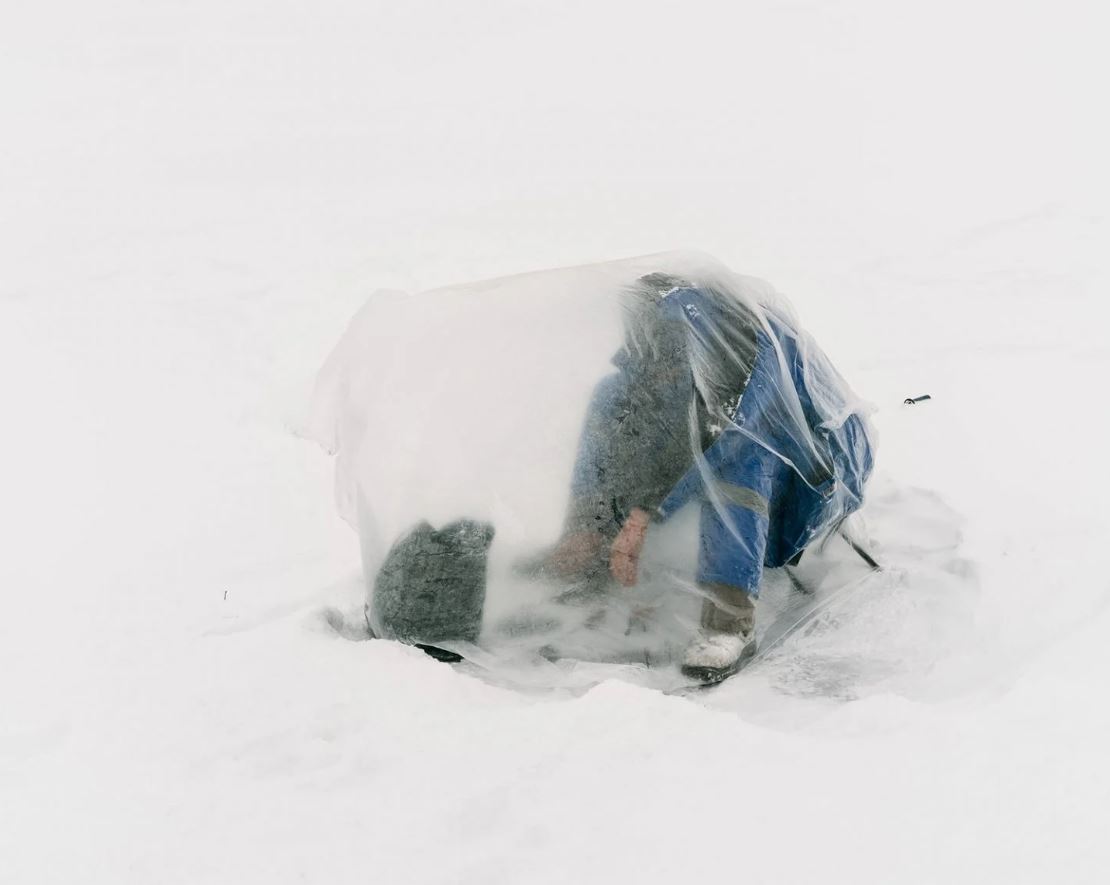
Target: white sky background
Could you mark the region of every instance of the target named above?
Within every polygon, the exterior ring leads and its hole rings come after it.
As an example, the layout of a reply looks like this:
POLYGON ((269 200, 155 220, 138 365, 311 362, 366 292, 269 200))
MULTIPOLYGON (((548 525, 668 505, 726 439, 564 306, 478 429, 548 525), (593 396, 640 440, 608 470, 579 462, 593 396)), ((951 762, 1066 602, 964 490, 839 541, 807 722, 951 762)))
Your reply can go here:
POLYGON ((258 249, 244 229, 262 222, 296 242, 309 231, 330 242, 355 238, 362 258, 375 246, 428 286, 466 261, 478 275, 694 244, 771 278, 784 265, 834 271, 961 229, 1035 211, 1106 187, 1091 177, 1108 145, 1100 101, 1099 23, 1095 4, 677 3, 232 3, 27 5, 9 14, 4 31, 5 174, 19 185, 3 210, 17 242, 48 253, 89 243, 88 216, 95 209, 100 229, 153 231, 219 224, 228 249, 258 249), (434 226, 449 233, 403 263, 398 245, 365 235, 370 225, 383 225, 404 241, 434 226), (517 240, 510 251, 502 241, 508 218, 517 240), (27 224, 52 208, 52 225, 27 224), (427 256, 449 266, 433 277, 427 256))
MULTIPOLYGON (((476 882, 669 880, 705 876, 771 881, 1102 881, 1109 858, 1100 832, 1108 804, 1104 559, 1107 348, 1105 11, 1092 3, 173 2, 15 4, 0 17, 0 744, 0 879, 5 882, 300 881, 476 882), (936 493, 966 520, 964 547, 982 591, 974 635, 993 655, 958 657, 909 687, 841 705, 785 699, 756 678, 701 706, 612 682, 576 700, 520 698, 384 644, 343 643, 316 629, 319 607, 358 599, 357 545, 334 511, 330 462, 294 435, 314 373, 367 294, 678 248, 699 248, 782 289, 855 387, 878 404, 884 487, 936 493), (706 842, 704 821, 729 819, 757 803, 721 847, 706 842), (899 410, 903 395, 934 393, 930 411, 899 410)), ((912 520, 887 532, 913 539, 912 520)))

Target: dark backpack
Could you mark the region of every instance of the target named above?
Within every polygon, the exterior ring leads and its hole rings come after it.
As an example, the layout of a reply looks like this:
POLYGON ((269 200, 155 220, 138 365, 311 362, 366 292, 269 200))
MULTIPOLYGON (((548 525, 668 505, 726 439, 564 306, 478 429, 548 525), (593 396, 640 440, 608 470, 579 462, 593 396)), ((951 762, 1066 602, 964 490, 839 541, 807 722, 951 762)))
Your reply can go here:
POLYGON ((394 639, 424 647, 451 640, 475 642, 480 633, 485 595, 488 552, 494 536, 492 524, 463 519, 436 530, 428 522, 422 522, 394 544, 376 576, 368 616, 373 631, 383 638, 394 639))

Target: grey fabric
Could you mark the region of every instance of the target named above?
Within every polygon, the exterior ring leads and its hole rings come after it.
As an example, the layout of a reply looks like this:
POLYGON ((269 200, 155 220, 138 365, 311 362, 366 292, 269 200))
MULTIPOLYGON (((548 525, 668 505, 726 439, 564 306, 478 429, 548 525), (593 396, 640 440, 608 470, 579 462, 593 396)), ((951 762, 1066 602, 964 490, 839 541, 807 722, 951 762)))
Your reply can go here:
POLYGON ((769 516, 769 504, 766 498, 752 489, 723 482, 717 482, 714 487, 728 503, 750 510, 765 518, 769 516))
POLYGON ((723 314, 711 336, 702 331, 668 294, 692 287, 686 280, 665 274, 650 274, 637 281, 624 295, 625 344, 612 361, 620 371, 599 384, 583 433, 583 446, 590 450, 588 477, 579 475, 579 481, 591 494, 573 496, 564 534, 591 530, 612 538, 634 506, 653 513, 695 461, 696 454, 710 447, 730 421, 751 374, 757 351, 755 319, 725 294, 703 286, 697 294, 705 308, 723 314), (693 369, 694 353, 708 356, 698 362, 702 383, 699 389, 693 369))
POLYGON ((381 636, 411 643, 433 644, 451 640, 476 641, 480 633, 486 588, 487 555, 495 532, 491 524, 461 519, 437 531, 428 522, 421 523, 392 547, 376 577, 371 602, 370 623, 381 636))
POLYGON ((744 589, 724 584, 710 584, 703 587, 707 593, 702 609, 701 625, 705 630, 742 635, 751 635, 754 630, 755 605, 753 600, 744 589))

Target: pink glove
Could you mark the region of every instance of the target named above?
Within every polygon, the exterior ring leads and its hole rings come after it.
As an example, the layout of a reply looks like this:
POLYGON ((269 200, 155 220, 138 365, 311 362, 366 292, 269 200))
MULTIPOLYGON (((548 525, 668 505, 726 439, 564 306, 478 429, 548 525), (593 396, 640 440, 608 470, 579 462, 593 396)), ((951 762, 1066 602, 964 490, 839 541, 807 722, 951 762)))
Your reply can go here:
POLYGON ((610 553, 610 570, 614 578, 623 586, 630 587, 635 585, 638 577, 638 565, 650 519, 649 513, 639 508, 634 508, 624 523, 619 534, 613 542, 610 553))

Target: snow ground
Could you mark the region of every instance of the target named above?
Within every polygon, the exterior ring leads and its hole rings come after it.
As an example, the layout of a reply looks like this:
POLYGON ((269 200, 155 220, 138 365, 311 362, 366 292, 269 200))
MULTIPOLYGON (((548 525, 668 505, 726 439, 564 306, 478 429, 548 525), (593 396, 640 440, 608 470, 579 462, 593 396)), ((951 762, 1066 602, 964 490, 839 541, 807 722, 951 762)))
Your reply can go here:
POLYGON ((1107 535, 1105 382, 1107 135, 1102 106, 1101 10, 1092 3, 697 3, 148 3, 36 4, 9 11, 0 38, 0 403, 0 537, 0 882, 665 882, 705 875, 766 882, 1104 882, 1110 869, 1107 674, 1110 583, 1099 544, 1107 535), (698 247, 781 288, 854 386, 877 404, 882 453, 868 522, 895 575, 803 651, 801 677, 780 660, 701 698, 670 697, 621 678, 539 692, 509 690, 397 646, 338 639, 321 612, 356 606, 361 592, 355 538, 334 512, 330 461, 296 435, 314 372, 358 306, 374 287, 411 288, 679 247, 698 247), (889 665, 886 671, 811 692, 830 657, 889 665), (930 404, 903 408, 904 396, 929 392, 930 404))

